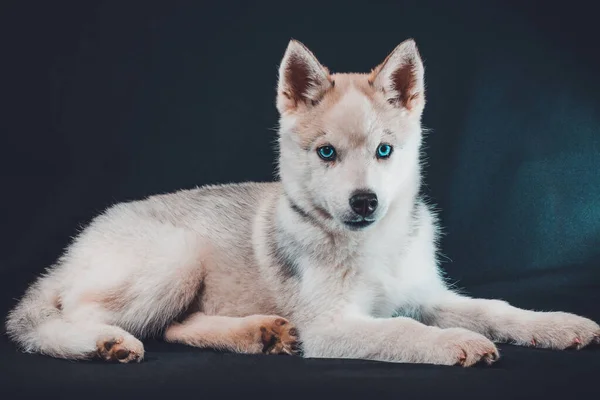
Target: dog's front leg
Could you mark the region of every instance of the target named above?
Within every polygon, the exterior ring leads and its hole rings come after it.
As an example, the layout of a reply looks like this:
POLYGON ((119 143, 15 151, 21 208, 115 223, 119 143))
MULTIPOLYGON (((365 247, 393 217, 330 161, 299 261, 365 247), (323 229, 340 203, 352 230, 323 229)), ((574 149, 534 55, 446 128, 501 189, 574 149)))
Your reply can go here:
POLYGON ((366 359, 391 362, 418 363, 470 366, 480 361, 490 363, 498 358, 497 349, 492 342, 480 334, 460 328, 444 329, 428 326, 409 318, 401 317, 397 318, 377 319, 365 316, 347 316, 326 320, 322 320, 300 329, 305 357, 326 358, 343 358, 366 359))
POLYGON ((447 292, 431 305, 423 309, 423 322, 443 328, 456 327, 465 328, 482 334, 495 341, 502 342, 507 342, 520 345, 556 349, 581 348, 593 342, 600 343, 600 326, 593 321, 573 314, 562 312, 538 312, 516 308, 505 302, 498 300, 474 299, 447 292))

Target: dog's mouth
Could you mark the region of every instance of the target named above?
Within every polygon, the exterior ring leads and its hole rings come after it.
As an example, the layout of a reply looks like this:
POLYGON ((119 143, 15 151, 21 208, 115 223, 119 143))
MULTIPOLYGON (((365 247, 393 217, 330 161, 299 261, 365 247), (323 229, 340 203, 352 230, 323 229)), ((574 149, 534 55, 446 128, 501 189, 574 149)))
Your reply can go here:
POLYGON ((344 224, 352 230, 359 230, 367 227, 376 221, 373 219, 360 219, 358 220, 354 220, 344 221, 344 224))

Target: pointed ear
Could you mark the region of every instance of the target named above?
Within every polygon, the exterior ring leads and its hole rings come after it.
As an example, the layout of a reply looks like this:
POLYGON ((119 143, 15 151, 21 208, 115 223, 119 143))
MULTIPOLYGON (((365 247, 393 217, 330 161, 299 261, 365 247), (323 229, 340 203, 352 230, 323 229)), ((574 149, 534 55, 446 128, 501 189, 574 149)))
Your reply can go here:
POLYGON ((329 72, 326 67, 322 66, 310 50, 301 43, 292 39, 288 46, 279 68, 279 77, 277 93, 277 107, 280 113, 296 110, 299 107, 305 106, 310 107, 316 105, 321 99, 327 90, 333 86, 329 72))
POLYGON ((403 108, 411 112, 421 113, 425 104, 424 89, 424 69, 423 64, 414 40, 410 39, 399 44, 384 61, 372 71, 369 77, 369 82, 373 84, 375 88, 383 92, 388 102, 398 107, 403 108))

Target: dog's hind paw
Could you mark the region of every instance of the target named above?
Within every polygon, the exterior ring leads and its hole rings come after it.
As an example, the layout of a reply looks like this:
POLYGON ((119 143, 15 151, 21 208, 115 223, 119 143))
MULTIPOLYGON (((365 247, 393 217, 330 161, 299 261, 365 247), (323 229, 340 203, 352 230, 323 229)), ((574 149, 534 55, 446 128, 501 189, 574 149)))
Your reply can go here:
POLYGON ((142 361, 144 354, 144 348, 142 343, 132 336, 130 337, 119 337, 103 338, 97 342, 97 353, 100 358, 106 361, 116 361, 121 363, 138 362, 142 361))

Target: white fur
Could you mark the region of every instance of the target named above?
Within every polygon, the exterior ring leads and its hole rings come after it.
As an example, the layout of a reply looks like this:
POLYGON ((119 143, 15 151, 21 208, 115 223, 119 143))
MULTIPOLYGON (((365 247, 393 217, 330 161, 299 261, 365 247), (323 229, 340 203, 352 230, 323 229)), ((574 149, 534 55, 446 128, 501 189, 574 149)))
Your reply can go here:
POLYGON ((552 348, 582 347, 597 339, 600 328, 594 321, 564 313, 539 313, 518 309, 500 301, 472 299, 451 292, 442 278, 436 260, 437 219, 428 206, 418 196, 421 180, 419 157, 422 138, 420 120, 424 102, 424 70, 414 42, 408 41, 400 45, 371 75, 331 75, 304 46, 292 41, 281 64, 277 104, 281 114, 279 140, 281 182, 210 186, 116 205, 97 217, 73 242, 60 260, 32 285, 7 319, 7 332, 23 350, 65 358, 114 357, 103 348, 114 343, 130 352, 124 362, 143 359, 143 346, 137 338, 156 334, 171 326, 166 339, 201 346, 210 346, 250 352, 260 352, 259 340, 265 324, 287 318, 298 327, 307 357, 363 358, 384 361, 471 365, 481 360, 492 362, 499 355, 491 339, 552 348), (353 191, 366 188, 377 194, 379 201, 374 224, 359 230, 349 229, 344 222, 353 215, 348 201, 353 191), (340 154, 335 163, 326 163, 316 155, 316 149, 323 144, 334 145, 340 154), (296 78, 288 73, 290 59, 295 61, 294 71, 305 71, 312 80, 303 88, 286 80, 296 78), (376 147, 384 140, 395 147, 392 156, 385 161, 375 158, 376 147), (408 66, 413 79, 403 86, 392 79, 397 70, 408 66), (185 311, 195 312, 186 324, 173 323, 185 311))

